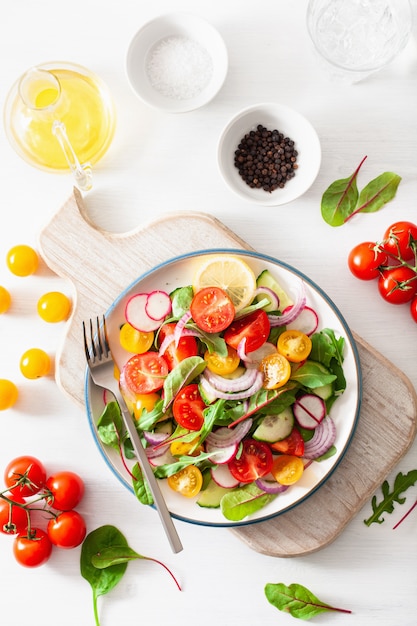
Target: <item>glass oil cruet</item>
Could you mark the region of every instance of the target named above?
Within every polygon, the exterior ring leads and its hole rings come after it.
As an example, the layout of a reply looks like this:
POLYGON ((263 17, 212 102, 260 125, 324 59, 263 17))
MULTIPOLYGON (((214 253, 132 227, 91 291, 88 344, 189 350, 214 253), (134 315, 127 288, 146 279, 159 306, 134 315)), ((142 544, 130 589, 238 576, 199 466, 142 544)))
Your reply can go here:
POLYGON ((47 171, 62 172, 70 170, 79 189, 88 190, 92 185, 92 165, 104 155, 111 143, 114 133, 115 122, 114 107, 107 88, 99 78, 81 66, 72 64, 61 63, 32 67, 20 77, 10 92, 5 106, 4 117, 5 130, 11 144, 18 154, 30 164, 47 171))

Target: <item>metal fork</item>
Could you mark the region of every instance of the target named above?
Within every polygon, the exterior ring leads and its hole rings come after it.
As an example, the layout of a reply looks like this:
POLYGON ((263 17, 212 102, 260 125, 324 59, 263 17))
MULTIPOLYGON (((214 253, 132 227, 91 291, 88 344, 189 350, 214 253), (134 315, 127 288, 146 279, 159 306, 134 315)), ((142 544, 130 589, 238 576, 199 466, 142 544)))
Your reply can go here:
POLYGON ((140 466, 147 481, 163 526, 174 553, 180 552, 183 548, 167 506, 147 457, 134 423, 133 418, 120 391, 118 383, 114 376, 114 363, 111 353, 108 340, 105 317, 103 316, 101 322, 97 316, 95 323, 90 319, 88 325, 88 331, 83 321, 83 329, 85 353, 92 380, 98 386, 111 392, 119 405, 126 429, 130 438, 140 466))

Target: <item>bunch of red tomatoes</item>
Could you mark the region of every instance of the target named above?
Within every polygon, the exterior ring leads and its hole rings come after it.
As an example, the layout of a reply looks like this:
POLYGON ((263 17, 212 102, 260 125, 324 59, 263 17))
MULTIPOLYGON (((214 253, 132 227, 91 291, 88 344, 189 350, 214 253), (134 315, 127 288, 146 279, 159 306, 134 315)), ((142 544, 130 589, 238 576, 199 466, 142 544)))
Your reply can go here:
POLYGON ((13 552, 17 562, 26 567, 37 567, 47 562, 54 546, 65 549, 74 548, 82 543, 86 534, 86 524, 84 518, 75 509, 84 495, 84 483, 78 475, 69 471, 62 471, 48 476, 44 464, 34 457, 25 455, 15 458, 6 467, 4 474, 5 491, 0 492, 0 532, 14 536, 13 552), (44 525, 41 520, 47 520, 44 525))
POLYGON ((377 279, 379 292, 383 299, 389 303, 399 305, 409 303, 411 316, 417 324, 417 225, 407 221, 398 221, 391 225, 384 234, 383 239, 380 243, 366 242, 360 243, 352 249, 348 257, 348 266, 353 275, 362 280, 370 280, 377 279))

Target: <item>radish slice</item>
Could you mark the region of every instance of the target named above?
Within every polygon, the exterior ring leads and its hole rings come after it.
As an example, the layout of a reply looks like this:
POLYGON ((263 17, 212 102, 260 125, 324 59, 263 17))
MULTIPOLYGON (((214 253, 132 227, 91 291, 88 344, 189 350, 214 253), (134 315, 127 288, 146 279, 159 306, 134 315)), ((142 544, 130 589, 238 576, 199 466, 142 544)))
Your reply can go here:
POLYGON ((153 320, 161 322, 167 315, 169 315, 172 309, 171 298, 170 300, 169 294, 164 291, 156 290, 149 293, 147 299, 145 306, 145 310, 147 315, 153 320))
POLYGON ((231 473, 229 469, 227 464, 222 464, 214 467, 210 470, 213 481, 219 486, 227 488, 233 488, 238 486, 239 482, 231 473))
POLYGON ((209 460, 213 463, 221 465, 227 463, 232 460, 235 456, 237 452, 238 444, 231 444, 225 447, 218 447, 211 443, 206 440, 206 452, 210 454, 209 460))
MULTIPOLYGON (((303 310, 299 314, 294 321, 287 324, 287 329, 295 329, 300 331, 309 336, 317 330, 319 322, 318 316, 316 312, 310 306, 305 306, 303 310)), ((292 308, 292 306, 286 308, 284 313, 292 308)))
POLYGON ((268 480, 264 478, 258 478, 255 482, 258 487, 266 493, 271 494, 275 494, 282 493, 288 489, 288 485, 283 485, 279 483, 275 480, 268 480))
POLYGON ((324 418, 326 415, 326 408, 324 400, 315 394, 305 394, 296 400, 293 406, 293 410, 294 416, 301 427, 307 429, 312 430, 316 428, 324 418))
POLYGON ((125 318, 135 329, 141 332, 150 332, 156 330, 160 325, 161 321, 159 319, 158 321, 150 317, 147 312, 146 307, 148 299, 148 294, 144 293, 139 293, 132 296, 128 301, 125 308, 125 318))
POLYGON ((328 415, 316 428, 313 436, 309 441, 305 443, 304 456, 307 459, 315 459, 325 454, 334 443, 336 438, 336 427, 333 419, 328 415))

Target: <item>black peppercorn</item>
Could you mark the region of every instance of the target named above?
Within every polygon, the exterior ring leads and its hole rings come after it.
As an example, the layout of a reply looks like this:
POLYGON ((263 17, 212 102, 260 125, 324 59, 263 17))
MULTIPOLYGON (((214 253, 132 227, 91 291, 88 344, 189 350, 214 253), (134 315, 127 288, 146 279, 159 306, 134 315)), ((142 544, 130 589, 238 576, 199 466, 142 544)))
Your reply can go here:
POLYGON ((255 129, 246 134, 239 143, 234 155, 234 164, 243 180, 252 188, 260 188, 270 193, 278 188, 283 188, 288 180, 294 177, 295 171, 298 167, 297 160, 298 153, 295 149, 295 142, 276 129, 271 131, 259 123, 255 129))

